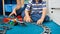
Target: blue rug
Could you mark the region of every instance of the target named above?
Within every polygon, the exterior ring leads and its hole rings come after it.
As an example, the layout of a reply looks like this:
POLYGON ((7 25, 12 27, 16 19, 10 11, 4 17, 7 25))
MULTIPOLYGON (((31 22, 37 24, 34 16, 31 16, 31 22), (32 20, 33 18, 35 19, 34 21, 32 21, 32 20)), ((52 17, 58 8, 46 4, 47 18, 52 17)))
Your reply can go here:
MULTIPOLYGON (((25 25, 27 25, 27 26, 15 25, 17 26, 12 26, 12 29, 6 31, 6 34, 41 34, 43 32, 43 28, 29 23, 25 25)), ((51 34, 60 34, 60 26, 55 23, 56 22, 50 21, 52 22, 44 22, 43 24, 48 27, 50 28, 51 32, 51 34)), ((1 21, 0 19, 0 23, 3 23, 1 21)), ((3 18, 3 17, 2 16, 2 18, 3 18)), ((1 26, 1 25, 0 24, 0 26, 1 26)), ((8 26, 8 25, 7 24, 7 26, 8 26)))

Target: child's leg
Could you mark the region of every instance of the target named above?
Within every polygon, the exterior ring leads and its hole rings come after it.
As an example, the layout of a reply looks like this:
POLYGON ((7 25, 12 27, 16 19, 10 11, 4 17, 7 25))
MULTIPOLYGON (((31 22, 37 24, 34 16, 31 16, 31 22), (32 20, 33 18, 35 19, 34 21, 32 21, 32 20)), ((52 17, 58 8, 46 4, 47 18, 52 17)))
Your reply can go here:
POLYGON ((50 21, 50 18, 47 14, 44 20, 44 22, 46 22, 50 21))
POLYGON ((36 22, 41 18, 42 14, 31 14, 31 19, 32 17, 33 22, 36 22))
MULTIPOLYGON (((38 21, 41 17, 41 15, 37 14, 32 14, 30 15, 33 22, 37 22, 37 19, 38 21)), ((24 18, 25 14, 25 12, 22 12, 21 16, 24 18)))
MULTIPOLYGON (((34 14, 36 15, 31 15, 31 17, 34 23, 35 22, 36 22, 41 18, 42 14, 34 14)), ((46 15, 45 20, 44 18, 44 22, 50 21, 50 17, 46 15)))
MULTIPOLYGON (((40 16, 42 15, 36 14, 32 14, 30 15, 33 22, 35 22, 42 17, 40 16)), ((22 12, 21 16, 24 18, 25 14, 25 12, 22 12)))
MULTIPOLYGON (((31 20, 32 18, 33 22, 37 22, 37 20, 39 20, 41 18, 42 14, 31 14, 31 20)), ((49 21, 50 20, 49 16, 46 15, 45 19, 43 20, 45 21, 49 21)), ((24 17, 25 15, 24 10, 21 15, 24 19, 24 17)))

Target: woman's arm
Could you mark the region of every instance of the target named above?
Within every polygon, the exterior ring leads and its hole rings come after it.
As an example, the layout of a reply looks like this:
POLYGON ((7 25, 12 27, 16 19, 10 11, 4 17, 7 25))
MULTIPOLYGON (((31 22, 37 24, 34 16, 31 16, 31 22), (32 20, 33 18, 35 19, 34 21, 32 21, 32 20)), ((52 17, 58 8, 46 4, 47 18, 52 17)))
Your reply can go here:
POLYGON ((16 0, 17 4, 17 5, 13 10, 11 14, 9 16, 13 15, 13 14, 17 15, 16 12, 16 10, 20 9, 23 4, 24 4, 24 0, 19 1, 21 0, 16 0))
POLYGON ((17 10, 21 8, 21 6, 25 5, 24 4, 24 0, 16 0, 17 4, 17 6, 13 9, 17 10))

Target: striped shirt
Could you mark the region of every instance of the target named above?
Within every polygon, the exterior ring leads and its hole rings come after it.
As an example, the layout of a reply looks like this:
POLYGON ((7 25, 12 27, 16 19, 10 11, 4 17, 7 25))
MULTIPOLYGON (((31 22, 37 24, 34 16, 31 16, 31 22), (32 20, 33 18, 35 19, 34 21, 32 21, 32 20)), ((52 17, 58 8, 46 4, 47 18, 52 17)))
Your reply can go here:
POLYGON ((38 2, 37 4, 31 0, 30 2, 29 0, 29 4, 28 2, 27 6, 25 10, 31 10, 31 14, 38 13, 42 13, 42 9, 45 8, 46 8, 46 1, 42 1, 41 3, 38 2))

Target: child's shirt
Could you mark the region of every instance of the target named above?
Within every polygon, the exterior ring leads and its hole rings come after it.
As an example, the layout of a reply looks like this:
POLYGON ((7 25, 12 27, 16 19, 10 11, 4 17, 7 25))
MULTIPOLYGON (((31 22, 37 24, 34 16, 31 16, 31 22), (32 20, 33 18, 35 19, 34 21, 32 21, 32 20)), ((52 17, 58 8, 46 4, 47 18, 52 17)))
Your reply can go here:
POLYGON ((41 13, 42 13, 42 9, 45 8, 46 8, 46 1, 42 1, 41 4, 39 1, 36 5, 36 2, 33 2, 32 0, 30 1, 29 2, 25 10, 31 10, 31 14, 32 14, 36 13, 34 14, 41 13))

